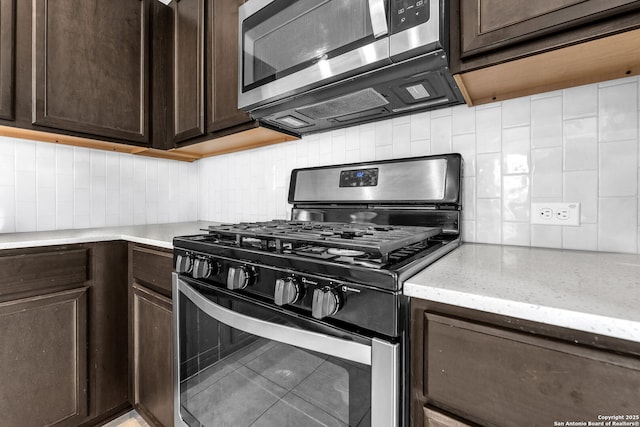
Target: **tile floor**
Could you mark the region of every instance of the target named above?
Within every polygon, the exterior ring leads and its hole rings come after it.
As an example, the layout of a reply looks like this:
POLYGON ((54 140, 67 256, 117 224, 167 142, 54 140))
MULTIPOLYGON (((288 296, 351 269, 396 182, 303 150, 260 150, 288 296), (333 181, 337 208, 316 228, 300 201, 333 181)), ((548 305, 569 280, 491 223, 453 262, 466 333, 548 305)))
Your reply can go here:
POLYGON ((150 427, 135 410, 133 410, 113 420, 108 423, 103 425, 102 427, 150 427))
MULTIPOLYGON (((259 339, 227 358, 204 370, 183 384, 183 397, 186 401, 187 410, 205 426, 236 427, 244 426, 259 427, 327 427, 370 426, 369 380, 370 372, 361 366, 281 344, 259 339)), ((101 427, 150 427, 136 411, 131 411, 101 427)))
POLYGON ((205 426, 301 427, 332 426, 338 427, 370 425, 368 410, 370 406, 369 371, 364 367, 314 353, 303 351, 295 347, 263 340, 259 340, 203 371, 183 384, 183 399, 189 412, 205 426))

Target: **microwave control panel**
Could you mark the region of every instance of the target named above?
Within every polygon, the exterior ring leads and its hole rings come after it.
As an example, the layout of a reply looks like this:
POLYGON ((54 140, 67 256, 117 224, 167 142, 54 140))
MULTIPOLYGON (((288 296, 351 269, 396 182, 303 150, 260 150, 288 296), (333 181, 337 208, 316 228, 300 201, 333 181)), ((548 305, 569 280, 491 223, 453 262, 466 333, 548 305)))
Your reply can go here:
POLYGON ((391 17, 391 33, 395 34, 405 30, 419 25, 428 21, 430 17, 429 1, 438 1, 436 0, 401 0, 391 2, 391 9, 390 13, 391 17))

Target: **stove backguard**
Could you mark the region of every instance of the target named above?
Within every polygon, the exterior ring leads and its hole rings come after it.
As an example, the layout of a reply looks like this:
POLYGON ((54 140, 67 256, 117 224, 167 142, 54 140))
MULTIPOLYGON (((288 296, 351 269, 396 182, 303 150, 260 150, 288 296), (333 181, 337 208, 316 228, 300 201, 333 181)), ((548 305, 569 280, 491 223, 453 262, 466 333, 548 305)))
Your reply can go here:
POLYGON ((380 161, 296 169, 292 170, 288 201, 293 204, 344 205, 377 205, 414 206, 438 208, 458 208, 461 203, 461 187, 462 158, 460 154, 439 155, 380 161))

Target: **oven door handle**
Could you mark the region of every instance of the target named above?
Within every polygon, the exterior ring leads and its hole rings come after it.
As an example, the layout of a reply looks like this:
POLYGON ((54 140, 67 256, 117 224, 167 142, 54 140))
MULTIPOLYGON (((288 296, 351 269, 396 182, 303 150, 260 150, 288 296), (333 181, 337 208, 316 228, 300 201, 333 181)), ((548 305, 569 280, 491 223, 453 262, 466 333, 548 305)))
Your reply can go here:
POLYGON ((221 306, 204 297, 185 282, 177 279, 177 291, 181 292, 201 310, 213 318, 229 326, 257 336, 328 355, 371 366, 372 362, 372 347, 362 344, 337 338, 324 334, 272 323, 241 314, 221 306))

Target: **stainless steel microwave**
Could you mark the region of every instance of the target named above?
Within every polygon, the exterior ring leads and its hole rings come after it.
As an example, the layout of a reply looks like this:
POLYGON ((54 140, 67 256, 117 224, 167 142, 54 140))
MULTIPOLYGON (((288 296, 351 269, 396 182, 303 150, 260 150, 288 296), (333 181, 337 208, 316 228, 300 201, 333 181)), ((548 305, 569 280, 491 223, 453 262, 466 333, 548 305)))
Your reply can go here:
POLYGON ((449 71, 449 2, 445 0, 249 0, 239 8, 239 58, 238 106, 264 123, 299 134, 346 126, 400 114, 463 103, 463 98, 449 71))

